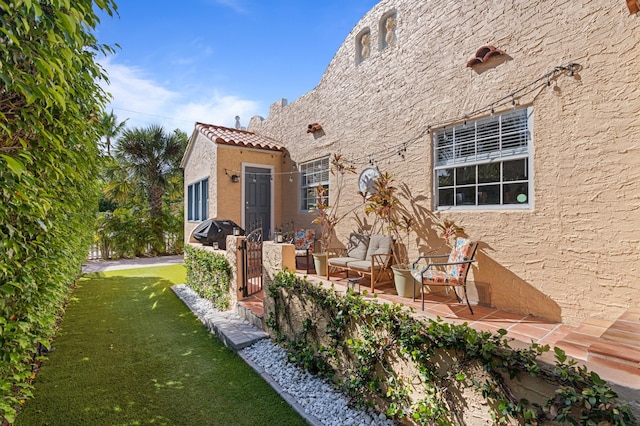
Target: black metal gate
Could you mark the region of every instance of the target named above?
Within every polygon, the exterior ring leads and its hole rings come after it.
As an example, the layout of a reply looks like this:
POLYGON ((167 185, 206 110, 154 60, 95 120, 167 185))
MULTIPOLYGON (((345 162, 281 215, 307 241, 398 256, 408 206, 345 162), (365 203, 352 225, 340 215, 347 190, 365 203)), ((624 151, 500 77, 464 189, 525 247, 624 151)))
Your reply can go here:
POLYGON ((263 273, 262 250, 262 228, 258 228, 249 233, 243 241, 241 246, 243 263, 243 284, 242 288, 243 298, 260 292, 263 288, 263 273))

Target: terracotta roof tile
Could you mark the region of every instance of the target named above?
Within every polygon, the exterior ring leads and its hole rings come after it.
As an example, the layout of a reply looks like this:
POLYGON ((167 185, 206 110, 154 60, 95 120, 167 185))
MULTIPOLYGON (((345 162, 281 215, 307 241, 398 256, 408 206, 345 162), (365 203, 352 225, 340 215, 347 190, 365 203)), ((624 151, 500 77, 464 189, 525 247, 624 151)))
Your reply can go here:
POLYGON ((284 147, 267 138, 257 135, 252 132, 197 122, 195 125, 196 130, 197 130, 215 143, 222 144, 276 151, 285 151, 284 147))

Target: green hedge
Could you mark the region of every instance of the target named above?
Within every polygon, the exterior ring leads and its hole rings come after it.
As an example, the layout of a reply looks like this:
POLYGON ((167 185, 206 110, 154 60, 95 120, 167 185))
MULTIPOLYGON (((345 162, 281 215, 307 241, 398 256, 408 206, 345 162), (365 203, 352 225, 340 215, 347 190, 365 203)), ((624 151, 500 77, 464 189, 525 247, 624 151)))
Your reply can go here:
POLYGON ((0 0, 0 52, 2 59, 0 70, 0 252, 0 417, 10 424, 14 421, 17 406, 31 395, 31 383, 38 365, 40 353, 49 346, 66 299, 88 253, 98 198, 97 173, 98 143, 97 116, 107 99, 97 81, 104 77, 102 68, 95 62, 95 54, 111 52, 108 47, 99 45, 91 32, 98 23, 96 12, 101 9, 111 13, 116 7, 111 0, 32 1, 20 0, 9 2, 0 0))
POLYGON ((360 403, 375 406, 397 420, 410 420, 418 424, 452 425, 465 423, 465 411, 470 409, 464 395, 475 395, 497 424, 541 425, 553 421, 578 425, 631 425, 636 423, 628 407, 619 403, 615 392, 597 374, 575 364, 559 348, 555 352, 556 362, 554 366, 544 365, 537 358, 550 347, 534 344, 525 349, 511 349, 504 329, 495 334, 475 330, 466 325, 455 325, 438 320, 420 321, 401 305, 381 303, 364 300, 361 295, 350 291, 345 296, 311 283, 291 272, 280 272, 269 286, 267 306, 271 307, 266 324, 289 351, 291 359, 313 372, 331 378, 360 403), (535 383, 529 386, 546 390, 541 394, 527 392, 518 382, 526 377, 532 377, 535 383), (528 401, 524 396, 535 397, 536 401, 528 401), (291 312, 291 305, 302 311, 291 312))
POLYGON ((189 246, 185 246, 185 258, 184 262, 187 269, 187 284, 202 297, 211 301, 218 310, 225 311, 229 308, 230 300, 229 295, 231 275, 231 269, 227 260, 223 255, 200 249, 189 246))

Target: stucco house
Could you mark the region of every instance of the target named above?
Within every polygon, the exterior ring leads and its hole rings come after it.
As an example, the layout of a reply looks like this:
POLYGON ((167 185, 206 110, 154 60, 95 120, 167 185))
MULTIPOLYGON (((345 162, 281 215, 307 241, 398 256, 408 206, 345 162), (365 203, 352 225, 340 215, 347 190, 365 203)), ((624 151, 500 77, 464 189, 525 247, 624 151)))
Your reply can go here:
MULTIPOLYGON (((640 89, 640 20, 623 1, 493 1, 473 2, 382 0, 359 21, 336 53, 316 88, 291 103, 281 100, 271 106, 268 118, 252 117, 247 131, 197 123, 182 164, 185 171, 185 237, 205 217, 229 218, 247 226, 250 192, 268 190, 269 230, 291 220, 299 227, 313 227, 312 186, 324 183, 331 190, 336 179, 328 172, 330 155, 340 152, 358 171, 348 177, 342 209, 357 205, 358 175, 369 168, 390 172, 405 191, 418 224, 411 246, 413 256, 439 244, 427 213, 456 221, 470 237, 481 242, 470 280, 470 298, 477 303, 575 325, 591 316, 614 318, 640 302, 640 89), (262 186, 251 186, 262 178, 262 186)), ((356 223, 345 219, 336 228, 338 240, 344 240, 356 223)), ((355 212, 362 222, 367 220, 362 211, 355 212)))
POLYGON ((184 170, 185 192, 185 234, 186 242, 190 242, 190 236, 199 223, 209 218, 230 219, 243 228, 245 224, 262 223, 266 237, 270 234, 276 218, 281 218, 281 187, 274 182, 274 176, 281 174, 284 148, 268 138, 240 129, 235 129, 201 123, 197 122, 184 154, 181 166, 184 170))

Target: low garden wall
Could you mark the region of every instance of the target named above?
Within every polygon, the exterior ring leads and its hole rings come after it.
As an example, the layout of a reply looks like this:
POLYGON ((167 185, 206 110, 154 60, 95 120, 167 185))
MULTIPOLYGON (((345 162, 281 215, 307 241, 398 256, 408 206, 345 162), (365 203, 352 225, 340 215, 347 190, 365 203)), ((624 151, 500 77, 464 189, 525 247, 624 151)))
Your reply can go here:
POLYGON ((274 274, 265 284, 265 315, 268 332, 290 350, 291 358, 314 373, 329 377, 358 402, 372 405, 404 424, 562 424, 635 424, 631 411, 618 401, 616 393, 596 374, 576 365, 560 349, 555 352, 556 364, 550 365, 539 360, 540 355, 550 349, 546 346, 533 345, 526 349, 512 349, 504 336, 506 331, 495 334, 475 330, 465 325, 455 325, 439 321, 424 321, 416 319, 409 310, 399 305, 366 300, 359 294, 351 292, 341 294, 325 285, 312 284, 294 273, 285 271, 274 274))
MULTIPOLYGON (((233 236, 229 235, 226 242, 226 250, 218 249, 198 243, 188 243, 185 247, 185 265, 187 269, 187 282, 200 296, 211 300, 216 308, 223 311, 233 309, 242 298, 241 284, 243 280, 243 274, 240 245, 245 236, 233 236)), ((268 271, 279 271, 285 269, 295 270, 295 253, 294 246, 290 244, 277 244, 267 240, 263 245, 263 269, 265 280, 273 280, 273 273, 268 271)))
MULTIPOLYGON (((544 362, 539 357, 550 347, 536 345, 523 349, 511 348, 503 330, 495 334, 475 330, 465 325, 455 325, 440 321, 417 319, 410 310, 400 305, 367 300, 355 292, 339 293, 328 284, 313 284, 295 273, 295 259, 291 245, 264 242, 265 320, 267 331, 289 351, 290 358, 313 373, 329 377, 358 403, 371 405, 404 424, 516 424, 539 425, 559 424, 632 425, 637 424, 630 409, 619 401, 616 392, 595 373, 577 365, 557 348, 554 365, 544 362)), ((237 242, 232 241, 227 252, 188 247, 185 262, 198 282, 216 282, 217 288, 207 290, 227 309, 236 305, 238 280, 237 242)))

